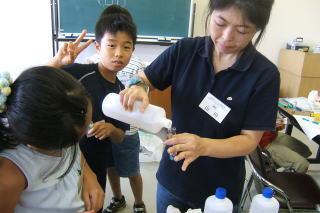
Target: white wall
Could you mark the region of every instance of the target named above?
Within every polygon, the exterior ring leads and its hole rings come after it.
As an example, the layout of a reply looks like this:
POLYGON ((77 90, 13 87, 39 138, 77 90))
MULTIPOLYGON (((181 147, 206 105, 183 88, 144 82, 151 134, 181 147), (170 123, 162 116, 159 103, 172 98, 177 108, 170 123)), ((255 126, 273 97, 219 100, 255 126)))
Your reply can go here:
POLYGON ((304 37, 304 42, 314 47, 320 40, 320 29, 319 25, 320 19, 320 0, 275 0, 275 2, 266 34, 261 43, 258 47, 259 50, 275 63, 277 63, 280 49, 285 47, 286 43, 297 37, 304 37))
MULTIPOLYGON (((8 71, 12 72, 14 77, 16 76, 24 69, 31 66, 45 64, 52 56, 51 29, 51 23, 50 0, 8 0, 1 3, 0 12, 0 39, 1 43, 0 54, 0 71, 8 71)), ((298 36, 304 37, 305 42, 313 46, 320 41, 320 29, 319 25, 320 17, 320 0, 275 0, 275 3, 268 28, 264 38, 258 47, 259 50, 275 63, 277 63, 278 54, 280 49, 284 47, 286 42, 298 36)), ((194 30, 194 36, 200 36, 204 35, 204 22, 208 0, 193 0, 197 5, 194 30)), ((167 47, 156 45, 145 45, 139 44, 136 48, 136 54, 146 61, 151 61, 167 47)), ((92 47, 89 54, 95 51, 92 47)))
MULTIPOLYGON (((270 20, 266 31, 261 43, 259 44, 258 49, 260 51, 277 65, 278 56, 280 49, 285 47, 285 43, 297 37, 304 37, 304 42, 314 47, 320 40, 320 29, 319 25, 320 17, 320 0, 275 0, 270 20)), ((195 27, 195 36, 204 35, 204 22, 206 14, 206 10, 209 0, 195 0, 198 10, 196 14, 195 27)))
POLYGON ((51 30, 51 25, 50 0, 8 0, 6 1, 1 1, 0 10, 0 39, 1 43, 0 50, 0 71, 10 71, 14 79, 22 70, 31 66, 43 64, 52 57, 51 30))

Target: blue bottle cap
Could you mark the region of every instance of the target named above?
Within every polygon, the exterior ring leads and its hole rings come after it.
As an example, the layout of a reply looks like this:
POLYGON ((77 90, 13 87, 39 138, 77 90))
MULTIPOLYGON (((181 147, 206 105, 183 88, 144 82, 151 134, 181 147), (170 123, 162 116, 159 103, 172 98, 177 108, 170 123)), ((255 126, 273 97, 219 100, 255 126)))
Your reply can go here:
POLYGON ((224 199, 226 196, 226 189, 221 187, 217 188, 216 187, 215 196, 216 197, 220 199, 224 199))
POLYGON ((269 187, 265 187, 263 190, 263 196, 266 198, 272 198, 274 193, 274 190, 273 189, 269 187))

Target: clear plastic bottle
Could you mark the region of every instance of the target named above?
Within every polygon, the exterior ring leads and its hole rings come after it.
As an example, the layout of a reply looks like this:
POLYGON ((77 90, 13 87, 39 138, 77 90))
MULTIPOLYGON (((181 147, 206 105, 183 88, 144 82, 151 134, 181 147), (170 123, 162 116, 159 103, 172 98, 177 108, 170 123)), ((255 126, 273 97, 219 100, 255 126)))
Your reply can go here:
POLYGON ((132 111, 128 111, 124 109, 120 102, 120 98, 119 94, 113 93, 109 93, 104 99, 102 105, 102 110, 105 115, 112 118, 129 124, 154 134, 159 132, 163 128, 169 129, 172 125, 172 121, 166 118, 165 110, 163 108, 153 105, 149 104, 145 111, 142 114, 139 110, 139 106, 141 105, 141 101, 136 101, 132 111))
POLYGON ((265 187, 262 194, 255 195, 250 206, 249 213, 278 213, 279 211, 279 203, 273 196, 274 192, 272 188, 268 187, 265 187))
POLYGON ((231 201, 231 200, 226 197, 226 192, 227 192, 225 188, 220 187, 216 189, 215 194, 216 195, 209 196, 206 200, 204 209, 204 213, 232 213, 233 209, 233 205, 231 201))
MULTIPOLYGON (((176 128, 174 127, 172 127, 166 131, 168 131, 168 139, 174 136, 175 134, 176 136, 176 128)), ((175 154, 169 154, 169 156, 170 160, 174 160, 174 157, 177 155, 175 154)))

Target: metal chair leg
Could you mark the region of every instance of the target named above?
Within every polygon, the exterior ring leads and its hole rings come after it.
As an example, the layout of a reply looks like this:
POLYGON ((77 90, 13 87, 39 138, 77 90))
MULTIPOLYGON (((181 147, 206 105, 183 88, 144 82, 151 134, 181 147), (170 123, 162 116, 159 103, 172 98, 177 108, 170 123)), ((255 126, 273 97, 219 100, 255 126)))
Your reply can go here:
POLYGON ((249 196, 251 202, 252 199, 250 191, 253 181, 253 175, 252 173, 249 179, 245 189, 242 197, 240 201, 240 207, 243 212, 243 210, 244 206, 248 196, 249 196))

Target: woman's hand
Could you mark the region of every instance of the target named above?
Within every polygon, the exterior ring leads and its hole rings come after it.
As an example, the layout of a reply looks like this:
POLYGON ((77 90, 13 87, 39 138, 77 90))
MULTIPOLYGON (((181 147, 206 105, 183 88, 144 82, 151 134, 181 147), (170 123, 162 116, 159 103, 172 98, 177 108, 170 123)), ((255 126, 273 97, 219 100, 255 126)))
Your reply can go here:
POLYGON ((87 133, 91 135, 92 135, 100 140, 102 140, 108 137, 111 135, 115 128, 113 124, 105 122, 106 121, 99 121, 93 124, 93 128, 87 133))
POLYGON ((63 44, 63 45, 59 50, 55 57, 48 63, 48 65, 56 67, 61 67, 70 64, 74 63, 75 60, 79 54, 93 42, 93 40, 89 40, 83 44, 80 44, 85 36, 87 32, 86 30, 83 30, 81 34, 79 36, 74 42, 70 41, 63 44))
POLYGON ((165 145, 173 145, 172 147, 168 148, 168 153, 171 155, 175 155, 174 160, 175 162, 182 160, 184 160, 181 170, 185 171, 190 164, 191 163, 204 153, 205 146, 202 140, 199 136, 193 134, 187 133, 181 133, 183 134, 179 134, 175 135, 169 139, 164 142, 165 145))
POLYGON ((87 211, 81 212, 74 212, 77 213, 95 213, 97 211, 91 210, 87 211))
POLYGON ((147 93, 143 87, 136 85, 134 85, 129 88, 127 88, 123 90, 119 93, 120 97, 120 100, 125 109, 131 111, 133 110, 134 103, 137 101, 141 101, 142 102, 139 109, 141 111, 139 112, 144 112, 149 103, 149 98, 147 93))

